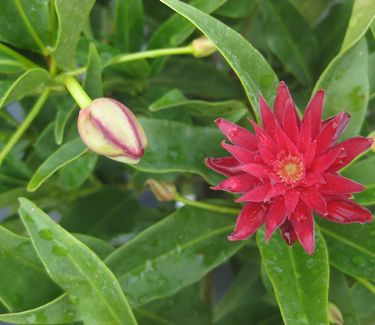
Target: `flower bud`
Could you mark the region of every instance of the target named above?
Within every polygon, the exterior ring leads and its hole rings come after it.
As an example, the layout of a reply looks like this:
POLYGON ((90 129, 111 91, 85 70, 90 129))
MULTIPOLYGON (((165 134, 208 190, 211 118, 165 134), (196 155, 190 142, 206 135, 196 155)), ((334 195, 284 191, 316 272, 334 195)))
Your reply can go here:
POLYGON ((90 105, 80 111, 78 122, 78 131, 84 143, 93 151, 114 160, 130 164, 138 163, 140 159, 144 154, 144 150, 147 145, 147 140, 144 131, 142 127, 134 115, 126 106, 115 100, 107 98, 100 98, 92 101, 90 105))
POLYGON ((205 57, 210 55, 214 53, 217 49, 213 42, 206 37, 204 37, 204 36, 194 40, 191 44, 193 48, 193 55, 198 58, 205 57))
POLYGON ((165 202, 174 200, 176 193, 176 189, 174 185, 173 184, 161 181, 158 181, 154 179, 148 179, 145 183, 150 189, 153 193, 157 200, 160 201, 165 202))
POLYGON ((340 310, 337 306, 330 302, 329 301, 328 309, 329 321, 331 324, 342 325, 344 324, 344 320, 342 314, 340 310))

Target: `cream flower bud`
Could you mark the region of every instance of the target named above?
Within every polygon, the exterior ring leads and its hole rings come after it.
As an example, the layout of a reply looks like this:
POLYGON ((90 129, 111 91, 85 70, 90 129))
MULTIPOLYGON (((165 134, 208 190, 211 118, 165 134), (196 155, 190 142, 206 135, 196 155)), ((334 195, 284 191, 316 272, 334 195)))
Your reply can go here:
POLYGON ((209 39, 208 38, 204 36, 194 40, 191 44, 191 45, 193 49, 193 55, 198 58, 205 57, 210 55, 217 51, 217 49, 213 42, 209 39))
POLYGON ((148 179, 145 183, 150 189, 153 193, 157 200, 164 202, 166 202, 174 200, 176 193, 176 189, 174 185, 173 184, 161 181, 158 181, 154 179, 148 179))
POLYGON ((142 127, 134 115, 126 106, 115 100, 107 98, 100 98, 92 101, 90 105, 80 111, 78 122, 78 131, 84 143, 93 151, 114 160, 130 164, 138 163, 143 154, 147 144, 147 140, 144 131, 142 127))

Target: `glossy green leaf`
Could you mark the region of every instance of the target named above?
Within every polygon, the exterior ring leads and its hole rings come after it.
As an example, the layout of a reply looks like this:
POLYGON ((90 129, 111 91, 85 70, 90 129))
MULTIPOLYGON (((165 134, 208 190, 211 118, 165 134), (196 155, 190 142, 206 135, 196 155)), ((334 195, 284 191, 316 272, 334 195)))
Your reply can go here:
POLYGON ((278 234, 275 234, 267 244, 264 239, 264 231, 262 230, 257 232, 257 241, 261 254, 263 264, 272 283, 283 319, 286 325, 313 324, 328 324, 328 289, 329 275, 328 254, 325 242, 319 231, 316 228, 316 247, 313 255, 308 255, 299 244, 289 247, 278 234))
POLYGON ((16 47, 28 49, 44 53, 46 45, 50 44, 49 17, 49 0, 4 0, 0 2, 0 41, 11 44, 16 47))
POLYGON ((173 89, 160 98, 149 106, 149 110, 153 112, 168 109, 172 109, 185 110, 200 120, 204 119, 211 123, 215 118, 220 117, 228 119, 234 122, 238 121, 248 113, 246 106, 242 102, 235 100, 230 100, 219 102, 211 102, 199 100, 190 100, 183 95, 178 89, 173 89))
POLYGON ((101 260, 86 246, 76 239, 57 224, 29 200, 20 198, 20 215, 31 238, 32 242, 51 278, 66 291, 71 301, 76 307, 85 323, 90 324, 124 324, 129 325, 137 323, 118 282, 114 276, 101 260))
POLYGON ((226 260, 240 249, 244 243, 229 242, 226 237, 233 227, 233 220, 227 215, 211 212, 206 210, 183 207, 161 221, 151 226, 110 255, 105 261, 116 276, 127 295, 132 306, 139 306, 157 298, 169 296, 184 287, 200 279, 209 271, 226 260))
POLYGON ((291 72, 302 84, 311 84, 313 79, 312 72, 317 53, 317 43, 310 29, 309 25, 293 5, 286 1, 265 0, 260 2, 264 21, 264 36, 268 45, 276 57, 278 57, 285 67, 286 70, 291 72))
POLYGON ((71 97, 70 95, 67 96, 62 98, 58 105, 57 110, 54 126, 54 134, 55 140, 57 145, 61 145, 63 143, 64 137, 65 128, 68 122, 70 117, 71 117, 77 106, 77 105, 71 97))
POLYGON ((317 21, 326 15, 327 7, 327 5, 329 5, 331 1, 329 0, 289 0, 289 2, 293 4, 304 18, 308 21, 311 26, 315 25, 317 21))
POLYGON ((134 52, 139 50, 143 44, 144 40, 144 21, 143 4, 142 0, 116 0, 115 11, 116 14, 115 19, 115 35, 116 43, 117 47, 123 51, 128 52, 134 52))
POLYGON ((354 3, 352 13, 346 33, 342 46, 341 51, 344 51, 359 41, 369 28, 371 24, 375 17, 375 2, 371 0, 355 0, 354 3))
POLYGON ((367 72, 368 60, 368 52, 366 42, 365 39, 356 45, 336 56, 323 73, 315 86, 314 92, 319 89, 326 89, 326 95, 324 109, 324 116, 329 117, 336 114, 341 111, 347 111, 351 116, 351 120, 349 125, 344 134, 345 138, 357 135, 362 126, 364 120, 369 94, 369 81, 367 72))
POLYGON ((96 237, 89 236, 85 234, 82 234, 74 233, 73 236, 90 248, 99 258, 104 259, 111 253, 114 251, 114 247, 105 241, 100 239, 96 237))
POLYGON ((364 225, 358 224, 343 225, 334 223, 324 220, 319 220, 320 229, 327 241, 330 259, 330 264, 345 274, 371 279, 375 279, 375 223, 365 224, 364 225))
POLYGON ((358 325, 360 324, 354 307, 353 300, 349 287, 344 275, 335 269, 331 267, 330 273, 329 300, 335 304, 340 310, 343 316, 344 322, 345 325, 358 325))
MULTIPOLYGON (((167 20, 162 24, 159 27, 153 34, 148 45, 149 49, 157 48, 170 47, 174 47, 179 45, 185 41, 194 31, 194 26, 178 14, 174 14, 167 20)), ((195 0, 191 2, 191 5, 200 10, 207 13, 211 13, 228 1, 226 0, 195 0)))
POLYGON ((57 40, 53 50, 52 55, 58 65, 59 66, 64 69, 70 69, 74 67, 74 61, 75 53, 80 36, 95 0, 82 0, 78 1, 70 0, 55 0, 55 5, 59 23, 57 40))
POLYGON ((350 289, 354 302, 355 308, 360 319, 361 325, 372 325, 375 318, 375 310, 373 307, 375 304, 375 297, 374 293, 369 290, 369 289, 358 283, 355 283, 350 289))
POLYGON ((59 288, 53 282, 49 277, 45 271, 30 243, 29 239, 24 237, 19 236, 0 226, 0 301, 6 306, 9 311, 18 311, 36 307, 49 301, 55 298, 60 292, 59 288), (38 290, 34 290, 37 286, 38 290))
POLYGON ((142 171, 154 173, 181 172, 189 172, 199 174, 212 184, 217 182, 222 178, 215 173, 210 171, 204 164, 205 157, 213 157, 222 155, 223 151, 220 147, 220 143, 223 138, 219 131, 213 128, 203 127, 192 127, 181 123, 162 120, 153 120, 140 117, 140 121, 144 128, 149 144, 144 156, 138 164, 131 166, 142 171))
POLYGON ((98 98, 103 96, 102 68, 103 68, 100 56, 94 44, 91 43, 89 47, 89 52, 87 66, 84 83, 84 88, 88 95, 93 99, 98 98))
POLYGON ((48 72, 46 70, 39 68, 35 68, 27 71, 23 74, 17 79, 11 82, 5 80, 4 85, 6 86, 2 88, 3 81, 0 81, 0 108, 11 101, 19 100, 28 95, 35 93, 40 92, 45 85, 50 79, 48 72))
POLYGON ((215 12, 215 14, 226 17, 235 18, 243 18, 249 15, 256 8, 257 2, 256 0, 229 0, 215 12))
POLYGON ((0 52, 0 74, 14 74, 19 73, 24 71, 25 69, 24 65, 18 61, 12 59, 4 55, 0 52))
POLYGON ((189 20, 209 38, 216 45, 218 49, 238 76, 243 86, 256 115, 259 119, 258 100, 259 90, 267 100, 272 102, 278 82, 277 76, 262 55, 242 36, 218 20, 192 7, 177 0, 160 0, 164 3, 189 20))
POLYGON ((60 147, 37 169, 30 181, 28 185, 27 190, 32 192, 37 190, 44 182, 58 170, 67 164, 77 159, 81 156, 88 151, 87 147, 83 144, 80 138, 76 138, 60 147))
POLYGON ((346 177, 350 178, 358 182, 368 186, 373 185, 375 185, 375 175, 374 171, 375 161, 375 156, 371 155, 369 157, 360 161, 354 163, 347 167, 342 171, 342 175, 346 177))
POLYGON ((355 194, 355 196, 354 197, 356 202, 361 205, 368 206, 375 205, 375 183, 374 185, 366 187, 365 191, 355 194))

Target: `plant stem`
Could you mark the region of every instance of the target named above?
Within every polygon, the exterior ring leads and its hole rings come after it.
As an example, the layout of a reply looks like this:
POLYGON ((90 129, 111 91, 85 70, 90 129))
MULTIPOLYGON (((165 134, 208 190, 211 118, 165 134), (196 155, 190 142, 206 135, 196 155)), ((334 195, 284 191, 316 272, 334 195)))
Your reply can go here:
POLYGON ((92 100, 85 91, 81 85, 77 80, 77 79, 73 77, 68 75, 64 75, 63 82, 71 95, 79 106, 82 109, 88 106, 92 101, 92 100))
POLYGON ((39 97, 34 105, 31 109, 29 113, 9 140, 4 147, 0 153, 0 166, 3 161, 8 154, 19 140, 35 118, 38 114, 48 98, 50 92, 50 88, 46 88, 39 97))
POLYGON ((20 63, 25 67, 28 68, 35 68, 39 67, 39 66, 27 58, 10 48, 1 43, 0 44, 0 52, 1 52, 13 58, 20 63))
POLYGON ((207 203, 204 202, 194 201, 186 198, 177 193, 176 192, 175 199, 177 201, 179 201, 186 204, 187 205, 199 208, 213 211, 225 214, 229 214, 238 215, 240 212, 240 210, 235 208, 231 208, 207 203))
MULTIPOLYGON (((189 46, 175 48, 171 48, 159 49, 128 54, 120 55, 115 57, 109 61, 104 65, 104 68, 110 66, 115 65, 121 63, 139 60, 149 58, 154 58, 163 56, 174 55, 184 55, 193 54, 193 48, 190 44, 189 46)), ((71 76, 78 75, 85 72, 87 68, 85 66, 80 68, 66 72, 66 74, 71 76)))

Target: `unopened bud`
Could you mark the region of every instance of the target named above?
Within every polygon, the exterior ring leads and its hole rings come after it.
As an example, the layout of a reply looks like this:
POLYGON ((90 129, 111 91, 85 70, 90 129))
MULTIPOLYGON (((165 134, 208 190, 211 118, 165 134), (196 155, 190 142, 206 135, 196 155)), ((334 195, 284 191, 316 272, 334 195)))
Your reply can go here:
POLYGON ((337 306, 330 302, 329 301, 328 309, 329 321, 331 324, 342 325, 344 324, 344 320, 342 314, 340 310, 337 306))
POLYGON ((375 131, 371 132, 368 136, 368 138, 372 139, 373 141, 372 146, 370 148, 371 151, 374 152, 375 152, 375 131))
POLYGON ((217 49, 213 42, 206 37, 205 38, 204 36, 194 40, 191 45, 192 45, 193 49, 193 55, 198 58, 205 57, 210 55, 214 53, 217 49))
POLYGON ((164 202, 170 201, 174 200, 176 193, 176 189, 174 185, 173 184, 161 181, 158 181, 154 179, 148 179, 145 184, 148 186, 153 193, 157 200, 164 202))
POLYGON ((101 98, 93 100, 90 105, 80 111, 78 122, 78 127, 79 133, 84 143, 93 151, 114 160, 130 164, 138 163, 140 159, 144 154, 144 150, 147 145, 147 140, 144 131, 142 127, 132 112, 124 105, 112 99, 106 98, 101 98))

